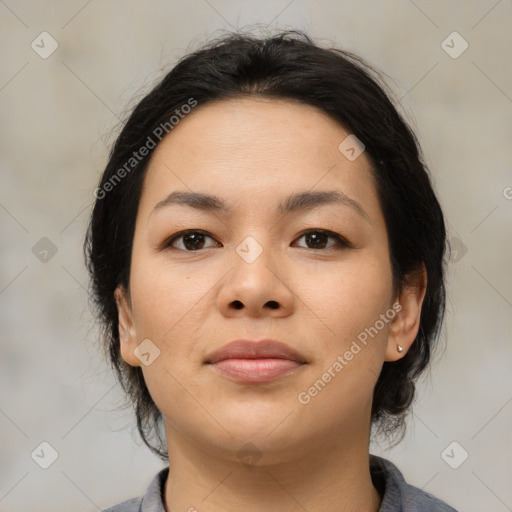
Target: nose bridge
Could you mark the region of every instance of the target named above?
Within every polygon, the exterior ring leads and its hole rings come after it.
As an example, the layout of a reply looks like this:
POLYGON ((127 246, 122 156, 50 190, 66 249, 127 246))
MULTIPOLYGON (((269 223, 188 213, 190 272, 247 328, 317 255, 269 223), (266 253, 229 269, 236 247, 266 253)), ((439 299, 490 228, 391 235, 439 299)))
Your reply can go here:
POLYGON ((271 249, 269 243, 268 236, 264 237, 260 234, 254 236, 250 235, 246 237, 240 242, 236 248, 236 253, 246 264, 251 265, 261 257, 264 252, 265 254, 263 259, 268 261, 271 249))
POLYGON ((268 287, 272 285, 272 281, 277 278, 272 271, 276 260, 276 256, 275 252, 277 248, 271 246, 271 241, 268 234, 254 233, 247 236, 236 246, 233 258, 234 272, 237 276, 237 280, 242 286, 259 292, 268 291, 268 287))

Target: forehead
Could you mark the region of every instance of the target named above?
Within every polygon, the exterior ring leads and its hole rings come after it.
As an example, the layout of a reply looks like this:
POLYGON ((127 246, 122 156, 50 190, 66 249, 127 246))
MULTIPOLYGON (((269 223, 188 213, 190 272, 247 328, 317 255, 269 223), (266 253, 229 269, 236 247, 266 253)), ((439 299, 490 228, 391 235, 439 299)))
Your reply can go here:
POLYGON ((284 157, 292 161, 307 156, 310 161, 317 160, 322 162, 328 154, 337 156, 339 143, 349 135, 348 131, 324 112, 312 106, 295 101, 254 96, 215 101, 195 108, 176 125, 155 150, 155 157, 165 152, 180 150, 175 156, 175 161, 184 156, 188 158, 204 156, 207 150, 211 158, 225 157, 228 151, 231 158, 245 158, 249 157, 258 162, 284 157), (190 151, 191 155, 183 155, 184 151, 190 151))
POLYGON ((339 146, 351 133, 326 114, 314 107, 297 102, 258 97, 248 97, 213 102, 193 109, 157 146, 149 164, 141 199, 141 209, 161 200, 174 189, 213 193, 236 202, 249 202, 297 191, 334 188, 359 200, 376 198, 370 164, 365 152, 352 162, 339 150, 339 146))

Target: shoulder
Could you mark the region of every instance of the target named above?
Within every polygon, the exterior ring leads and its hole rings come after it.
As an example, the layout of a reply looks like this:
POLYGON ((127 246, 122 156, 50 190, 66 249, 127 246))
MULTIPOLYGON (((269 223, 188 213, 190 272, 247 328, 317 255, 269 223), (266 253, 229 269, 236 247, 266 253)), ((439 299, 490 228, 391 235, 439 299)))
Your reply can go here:
POLYGON ((404 510, 411 510, 411 512, 457 512, 455 509, 443 501, 429 493, 409 484, 405 484, 406 486, 404 494, 404 510))
POLYGON ((397 511, 406 512, 457 512, 455 509, 443 501, 429 493, 407 483, 399 469, 394 464, 387 460, 370 454, 370 463, 371 473, 374 484, 379 490, 382 496, 382 501, 379 512, 393 512, 397 511))
POLYGON ((124 501, 101 511, 102 512, 144 512, 148 511, 155 512, 165 512, 163 497, 165 484, 169 471, 169 467, 165 467, 154 476, 147 489, 144 495, 124 501))
POLYGON ((133 498, 122 502, 118 504, 103 510, 100 512, 138 512, 141 510, 142 496, 137 498, 133 498))

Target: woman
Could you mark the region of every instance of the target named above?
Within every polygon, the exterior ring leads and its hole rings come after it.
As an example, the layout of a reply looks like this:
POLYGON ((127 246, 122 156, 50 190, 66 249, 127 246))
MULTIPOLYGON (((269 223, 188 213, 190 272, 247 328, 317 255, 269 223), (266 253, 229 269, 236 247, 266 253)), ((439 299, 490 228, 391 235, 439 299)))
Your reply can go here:
POLYGON ((444 275, 445 225, 413 132, 396 111, 372 70, 355 55, 317 47, 305 34, 288 32, 267 39, 231 34, 184 58, 134 109, 115 144, 98 188, 85 249, 108 353, 122 385, 135 406, 138 429, 145 443, 170 465, 156 475, 145 495, 115 506, 108 511, 306 511, 344 510, 373 512, 455 510, 440 500, 406 483, 399 470, 387 460, 369 454, 370 435, 403 433, 404 419, 414 397, 414 381, 427 366, 442 322, 445 302, 444 275))

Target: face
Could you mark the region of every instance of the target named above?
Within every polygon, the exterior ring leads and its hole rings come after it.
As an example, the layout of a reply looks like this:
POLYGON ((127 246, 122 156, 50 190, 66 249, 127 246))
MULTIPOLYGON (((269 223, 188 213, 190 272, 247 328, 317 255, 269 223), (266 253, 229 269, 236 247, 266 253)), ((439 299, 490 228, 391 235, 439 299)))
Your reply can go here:
POLYGON ((423 289, 394 294, 386 227, 366 154, 350 159, 338 148, 350 133, 316 108, 293 102, 252 98, 220 101, 196 108, 167 135, 155 150, 144 181, 135 227, 129 290, 117 289, 122 356, 128 364, 141 367, 148 389, 164 417, 169 445, 183 435, 206 450, 236 458, 238 450, 250 441, 262 452, 288 458, 308 447, 352 441, 361 433, 368 434, 373 389, 384 361, 393 361, 406 354, 417 332, 423 289), (208 364, 212 353, 231 341, 238 340, 277 340, 300 354, 302 364, 290 363, 284 371, 263 379, 223 373, 219 365, 208 364), (178 200, 177 192, 215 196, 215 200, 184 199, 178 200), (400 354, 396 349, 397 343, 405 349, 400 354))

